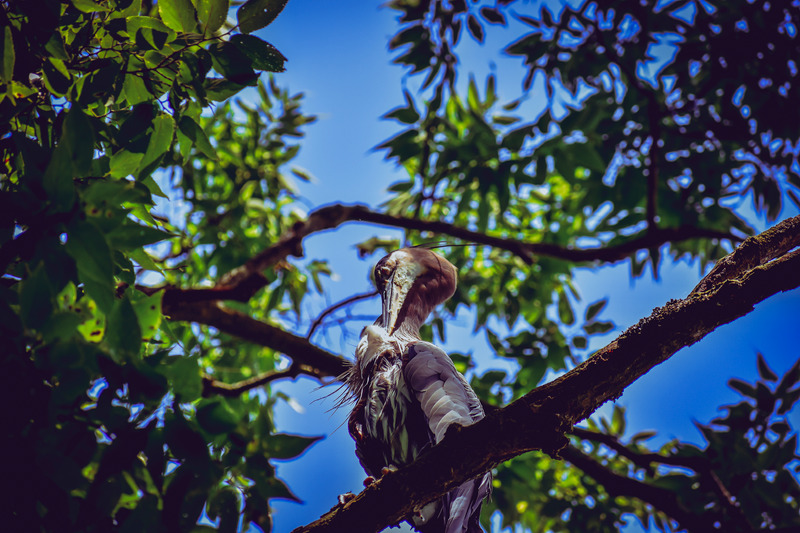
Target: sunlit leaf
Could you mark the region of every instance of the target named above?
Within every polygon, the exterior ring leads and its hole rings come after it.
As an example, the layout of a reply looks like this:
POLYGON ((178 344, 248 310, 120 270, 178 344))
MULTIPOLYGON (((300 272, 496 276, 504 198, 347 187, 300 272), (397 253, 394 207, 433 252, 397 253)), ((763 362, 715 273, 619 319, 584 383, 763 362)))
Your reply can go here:
POLYGON ((280 13, 286 5, 289 0, 248 0, 237 10, 237 19, 240 31, 246 34, 262 28, 270 24, 280 13))
POLYGON ((190 0, 159 0, 157 6, 161 17, 166 26, 178 32, 182 32, 186 33, 194 31, 196 27, 195 10, 190 0))

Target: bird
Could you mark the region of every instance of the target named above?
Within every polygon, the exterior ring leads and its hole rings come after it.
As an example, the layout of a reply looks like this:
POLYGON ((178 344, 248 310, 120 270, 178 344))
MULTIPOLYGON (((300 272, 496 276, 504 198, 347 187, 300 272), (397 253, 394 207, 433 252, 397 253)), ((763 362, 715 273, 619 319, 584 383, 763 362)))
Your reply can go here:
MULTIPOLYGON (((443 349, 420 338, 419 329, 434 308, 449 299, 455 292, 457 284, 457 269, 443 257, 426 248, 410 247, 393 251, 378 262, 374 270, 374 279, 382 301, 382 312, 375 322, 363 329, 355 353, 355 362, 342 377, 355 404, 348 420, 348 429, 356 444, 356 455, 369 477, 365 485, 389 471, 413 462, 423 451, 440 442, 451 425, 468 426, 483 418, 484 411, 478 397, 443 349)), ((483 531, 479 523, 481 504, 491 491, 491 472, 463 483, 440 498, 418 509, 407 519, 416 530, 423 533, 477 533, 483 531)))

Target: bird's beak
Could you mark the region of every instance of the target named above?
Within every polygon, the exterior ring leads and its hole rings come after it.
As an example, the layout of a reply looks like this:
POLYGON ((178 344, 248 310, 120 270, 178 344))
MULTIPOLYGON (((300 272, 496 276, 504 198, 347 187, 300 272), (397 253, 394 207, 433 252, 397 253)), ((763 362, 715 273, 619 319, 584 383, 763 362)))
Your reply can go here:
POLYGON ((391 311, 393 298, 392 297, 394 291, 393 289, 394 285, 393 281, 394 277, 394 271, 385 284, 383 294, 381 295, 382 305, 382 324, 386 330, 390 334, 392 333, 397 316, 397 312, 393 313, 391 311))
POLYGON ((382 316, 383 324, 387 332, 392 335, 398 326, 406 299, 418 273, 418 265, 414 264, 412 268, 399 268, 392 273, 386 283, 382 300, 382 316))

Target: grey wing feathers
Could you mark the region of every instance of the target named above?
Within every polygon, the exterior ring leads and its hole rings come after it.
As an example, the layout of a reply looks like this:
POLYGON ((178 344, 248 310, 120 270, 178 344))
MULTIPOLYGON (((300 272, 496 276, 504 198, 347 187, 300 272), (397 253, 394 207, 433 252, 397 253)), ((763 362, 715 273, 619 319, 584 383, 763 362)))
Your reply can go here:
POLYGON ((428 420, 429 428, 434 435, 436 444, 441 441, 448 426, 454 422, 465 427, 485 417, 479 400, 461 374, 457 371, 448 355, 437 346, 424 342, 417 342, 409 347, 410 357, 404 365, 404 377, 408 386, 413 390, 428 420))
POLYGON ((491 474, 487 473, 482 476, 464 483, 446 495, 445 500, 449 513, 445 528, 446 533, 484 533, 479 523, 480 508, 484 499, 489 495, 491 488, 491 474))
MULTIPOLYGON (((448 355, 442 350, 434 345, 424 342, 418 342, 409 346, 406 361, 403 366, 404 379, 409 387, 414 393, 428 421, 428 425, 437 443, 441 441, 449 425, 454 423, 464 426, 470 425, 485 417, 479 400, 462 375, 457 371, 448 355)), ((482 476, 464 483, 443 497, 446 523, 444 529, 445 533, 478 533, 483 531, 479 524, 480 509, 482 502, 488 495, 491 489, 491 474, 487 473, 482 476)))

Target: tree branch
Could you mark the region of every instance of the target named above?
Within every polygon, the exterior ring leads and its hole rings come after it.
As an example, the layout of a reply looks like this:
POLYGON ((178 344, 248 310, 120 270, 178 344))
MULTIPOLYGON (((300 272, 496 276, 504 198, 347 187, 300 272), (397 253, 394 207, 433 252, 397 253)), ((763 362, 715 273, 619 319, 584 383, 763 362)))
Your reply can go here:
POLYGON ((303 370, 303 365, 293 363, 290 367, 282 371, 268 371, 248 379, 231 384, 219 381, 208 375, 202 377, 202 397, 209 397, 215 395, 219 395, 227 397, 237 397, 247 391, 267 384, 272 381, 285 378, 295 378, 301 373, 309 373, 303 370))
POLYGON ((324 318, 339 309, 352 303, 378 295, 378 291, 372 291, 370 292, 356 295, 341 301, 325 309, 313 322, 306 336, 306 339, 310 339, 316 329, 321 323, 324 318))
POLYGON ((216 302, 208 302, 185 304, 173 303, 166 306, 162 303, 163 313, 171 319, 208 325, 226 333, 237 336, 250 342, 268 347, 284 354, 292 359, 297 372, 309 375, 318 379, 325 377, 337 377, 347 369, 349 364, 345 359, 324 350, 312 344, 308 340, 261 321, 254 319, 248 315, 228 308, 216 302))
MULTIPOLYGON (((621 456, 626 458, 638 467, 645 468, 652 477, 653 473, 653 463, 690 469, 696 473, 701 482, 718 496, 722 505, 740 522, 749 526, 747 519, 739 505, 714 471, 707 457, 686 457, 664 456, 657 453, 639 453, 627 447, 614 436, 577 427, 573 427, 571 433, 576 437, 601 443, 621 456)), ((643 496, 641 499, 659 507, 643 496)), ((602 482, 599 478, 588 471, 589 475, 602 482)), ((685 522, 677 516, 672 516, 681 523, 685 522)), ((583 469, 580 465, 573 463, 577 467, 583 469)))
POLYGON ((247 301, 260 289, 266 285, 267 281, 262 272, 290 256, 303 257, 302 240, 310 234, 333 229, 346 222, 363 222, 418 231, 427 231, 505 250, 517 256, 527 264, 532 264, 536 256, 546 256, 573 262, 605 261, 610 262, 621 260, 639 249, 658 247, 668 242, 679 242, 698 238, 727 239, 737 243, 740 239, 734 235, 714 230, 685 226, 678 228, 651 228, 640 236, 617 245, 598 248, 570 248, 547 243, 528 242, 507 238, 497 237, 474 231, 445 222, 424 220, 376 212, 363 205, 334 204, 312 211, 305 221, 299 221, 274 244, 222 277, 214 288, 182 289, 166 286, 163 300, 164 304, 225 300, 247 301))
POLYGON ((294 532, 376 531, 405 519, 414 509, 513 457, 536 448, 556 457, 567 443, 564 433, 607 401, 619 397, 627 386, 682 348, 693 344, 715 329, 752 311, 755 304, 779 292, 800 287, 800 251, 785 252, 800 245, 800 232, 790 230, 800 223, 800 216, 778 224, 774 231, 780 233, 787 230, 793 233, 780 247, 762 246, 760 264, 748 270, 734 269, 735 275, 717 275, 712 286, 702 292, 694 292, 682 300, 673 300, 624 332, 621 336, 570 372, 532 391, 506 407, 492 412, 476 424, 466 427, 451 427, 442 442, 427 451, 412 464, 387 474, 343 506, 335 508, 313 523, 299 528, 294 532))
POLYGON ((613 496, 622 496, 641 500, 661 511, 680 524, 681 528, 691 531, 704 532, 715 531, 713 518, 707 515, 697 515, 687 510, 674 492, 658 487, 615 473, 588 455, 573 446, 568 446, 561 451, 561 457, 597 481, 613 496))

